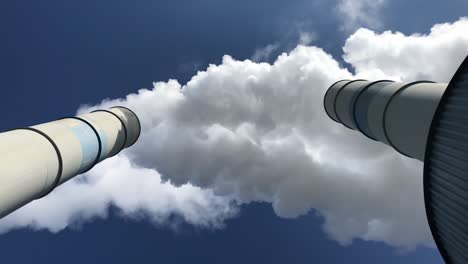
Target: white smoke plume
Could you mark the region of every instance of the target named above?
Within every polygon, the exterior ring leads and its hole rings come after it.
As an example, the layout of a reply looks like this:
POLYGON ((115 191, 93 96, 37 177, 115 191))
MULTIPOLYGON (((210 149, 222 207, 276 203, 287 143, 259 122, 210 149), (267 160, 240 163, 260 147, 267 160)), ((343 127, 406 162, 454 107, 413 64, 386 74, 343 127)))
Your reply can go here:
MULTIPOLYGON (((273 64, 236 60, 226 55, 220 65, 210 65, 206 71, 200 71, 184 86, 175 80, 154 83, 154 89, 143 89, 122 99, 104 101, 99 106, 81 107, 80 112, 119 104, 133 109, 141 119, 143 132, 138 143, 115 158, 104 162, 87 174, 84 180, 74 180, 64 185, 43 200, 36 201, 0 221, 0 232, 20 227, 45 228, 55 232, 75 223, 106 216, 111 205, 119 209, 124 217, 144 216, 158 224, 166 224, 175 215, 194 225, 209 227, 221 227, 225 219, 236 215, 239 204, 254 202, 269 202, 279 217, 293 218, 315 209, 324 218, 323 229, 332 238, 343 244, 349 244, 355 239, 383 241, 390 245, 407 249, 422 245, 434 246, 425 216, 422 186, 422 163, 401 156, 385 145, 371 141, 360 134, 330 120, 324 112, 322 103, 325 90, 338 79, 357 78, 320 48, 300 45, 288 54, 281 54, 273 64)), ((448 81, 456 68, 468 52, 468 36, 459 33, 468 31, 468 19, 461 19, 455 23, 435 25, 430 34, 406 36, 400 33, 386 32, 380 34, 366 29, 360 29, 349 37, 344 47, 344 59, 356 69, 356 74, 372 80, 387 77, 404 80, 416 80, 424 77, 438 81, 448 81)))
POLYGON ((147 219, 157 225, 167 224, 176 228, 178 224, 176 220, 181 219, 186 222, 201 227, 222 227, 224 219, 237 215, 237 207, 227 199, 215 196, 211 190, 203 190, 188 184, 176 187, 169 182, 163 182, 158 172, 152 169, 142 168, 130 163, 129 159, 124 155, 118 155, 99 164, 85 175, 74 179, 62 185, 49 195, 39 200, 34 201, 0 221, 0 233, 6 232, 12 229, 28 227, 34 230, 47 229, 52 232, 58 232, 70 226, 80 225, 96 218, 107 218, 109 211, 109 207, 113 206, 118 209, 122 217, 140 220, 147 219))

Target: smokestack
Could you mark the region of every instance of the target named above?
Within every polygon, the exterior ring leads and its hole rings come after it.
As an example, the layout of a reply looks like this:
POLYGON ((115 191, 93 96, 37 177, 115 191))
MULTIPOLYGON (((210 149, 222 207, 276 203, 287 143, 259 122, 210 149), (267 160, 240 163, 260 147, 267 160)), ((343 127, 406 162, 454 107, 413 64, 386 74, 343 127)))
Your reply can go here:
POLYGON ((56 187, 72 178, 89 170, 100 161, 117 154, 122 150, 131 146, 136 142, 140 134, 141 129, 139 120, 135 113, 128 108, 117 106, 107 110, 99 110, 75 117, 69 117, 39 125, 11 130, 0 134, 0 218, 1 218, 35 199, 41 198, 53 191, 56 187))
POLYGON ((340 81, 331 86, 325 96, 325 110, 331 118, 351 129, 358 130, 369 138, 389 145, 402 154, 423 161, 427 137, 434 114, 442 95, 447 88, 447 84, 422 81, 407 83, 394 82, 385 80, 371 82, 363 80, 356 80, 352 81, 340 81))
POLYGON ((468 56, 448 84, 423 81, 405 83, 383 80, 371 82, 364 80, 342 80, 331 85, 324 97, 324 107, 328 116, 335 121, 360 132, 368 138, 387 144, 402 154, 424 162, 424 189, 426 212, 433 237, 446 263, 468 263, 468 97, 468 56))

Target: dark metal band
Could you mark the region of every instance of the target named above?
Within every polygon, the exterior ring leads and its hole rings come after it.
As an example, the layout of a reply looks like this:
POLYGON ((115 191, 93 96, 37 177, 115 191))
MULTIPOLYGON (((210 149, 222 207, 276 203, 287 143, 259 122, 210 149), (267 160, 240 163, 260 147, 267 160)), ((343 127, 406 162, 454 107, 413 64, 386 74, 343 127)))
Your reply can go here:
POLYGON ((378 141, 370 135, 366 134, 366 133, 360 126, 357 120, 356 114, 356 110, 357 102, 358 102, 361 95, 372 86, 375 84, 384 82, 388 82, 390 83, 395 81, 387 80, 379 80, 370 83, 363 88, 359 91, 357 96, 353 104, 352 109, 353 116, 353 120, 356 125, 356 128, 365 136, 370 139, 374 141, 378 141))
POLYGON ((343 90, 344 88, 353 83, 360 81, 368 81, 363 79, 362 79, 358 79, 349 82, 342 86, 338 91, 334 99, 333 105, 336 116, 339 122, 340 123, 344 125, 346 127, 350 129, 354 130, 354 129, 345 124, 341 119, 338 114, 336 107, 336 101, 339 95, 343 90))
POLYGON ((37 129, 30 127, 26 127, 24 128, 19 128, 14 130, 26 130, 34 132, 44 137, 53 147, 56 153, 58 162, 58 168, 56 176, 53 183, 52 184, 49 188, 49 189, 44 192, 35 199, 39 199, 44 197, 51 193, 59 184, 62 176, 63 168, 63 161, 62 156, 58 147, 51 137, 50 137, 45 133, 37 129))
MULTIPOLYGON (((330 91, 332 87, 339 83, 344 81, 348 81, 348 82, 351 80, 344 79, 342 80, 340 80, 334 83, 330 86, 329 87, 326 92, 324 96, 323 103, 324 108, 326 113, 329 118, 337 122, 339 122, 333 118, 328 111, 326 105, 326 100, 330 91)), ((335 97, 336 99, 336 96, 335 97)))
POLYGON ((120 108, 128 110, 128 111, 134 115, 138 123, 138 132, 136 137, 134 141, 127 147, 129 147, 136 143, 138 140, 140 136, 141 132, 141 124, 140 120, 138 116, 135 112, 128 108, 123 106, 113 106, 115 107, 111 107, 111 109, 114 108, 120 108))
POLYGON ((98 143, 98 151, 97 156, 95 160, 91 166, 85 171, 79 173, 83 173, 87 172, 93 168, 99 161, 101 156, 102 150, 102 143, 101 138, 98 132, 92 124, 84 119, 79 117, 73 116, 69 117, 65 117, 61 119, 75 119, 80 121, 84 123, 90 127, 93 131, 97 139, 98 143))
POLYGON ((100 112, 105 112, 110 114, 117 118, 120 122, 123 128, 124 132, 124 140, 122 146, 113 156, 117 155, 117 154, 125 148, 127 140, 127 129, 124 121, 116 114, 108 110, 96 110, 91 112, 91 113, 100 112))
POLYGON ((407 157, 414 158, 409 155, 405 153, 401 150, 393 143, 388 135, 386 123, 387 112, 390 104, 394 98, 408 88, 414 85, 422 83, 434 83, 433 81, 429 81, 423 80, 421 81, 417 81, 408 83, 399 88, 390 98, 387 102, 384 109, 382 121, 383 130, 385 138, 390 146, 396 150, 398 152, 403 155, 407 157))

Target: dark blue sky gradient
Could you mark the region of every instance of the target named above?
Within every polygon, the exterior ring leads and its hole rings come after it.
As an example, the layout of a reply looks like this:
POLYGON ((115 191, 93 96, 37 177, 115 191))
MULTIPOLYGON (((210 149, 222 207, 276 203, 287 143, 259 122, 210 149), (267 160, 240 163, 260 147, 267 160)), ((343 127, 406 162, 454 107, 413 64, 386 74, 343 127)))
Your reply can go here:
POLYGON ((286 263, 399 263, 406 264, 423 263, 428 264, 441 263, 437 251, 423 248, 408 254, 401 254, 381 243, 356 242, 351 246, 343 247, 325 238, 319 224, 318 218, 312 214, 293 220, 281 219, 276 217, 268 204, 256 204, 244 207, 240 217, 228 221, 225 229, 216 231, 196 230, 189 226, 183 226, 180 231, 174 232, 165 228, 156 228, 144 221, 123 220, 118 218, 96 221, 74 230, 68 230, 55 235, 44 232, 34 232, 23 230, 0 236, 0 246, 4 263, 65 263, 69 264, 96 263, 223 263, 231 264, 286 263))
MULTIPOLYGON (((223 54, 229 54, 238 59, 249 59, 257 49, 271 43, 280 43, 280 52, 294 47, 298 40, 299 32, 313 32, 318 38, 313 42, 339 59, 347 33, 338 30, 341 22, 333 11, 334 1, 286 0, 185 0, 132 1, 114 0, 81 0, 77 1, 57 0, 17 0, 0 2, 0 68, 2 120, 0 130, 46 122, 62 116, 73 115, 81 103, 97 103, 106 97, 117 98, 151 85, 152 81, 164 81, 175 77, 185 84, 198 68, 203 69, 209 63, 219 63, 223 54)), ((267 204, 245 205, 241 216, 228 222, 225 229, 216 231, 196 230, 189 226, 183 226, 182 231, 174 232, 163 227, 155 227, 144 221, 123 220, 114 214, 108 219, 85 224, 77 230, 69 230, 56 234, 19 230, 0 236, 0 251, 2 263, 129 263, 379 263, 442 263, 436 250, 422 249, 402 255, 384 244, 358 241, 351 246, 343 247, 325 237, 320 228, 322 220, 313 214, 293 220, 278 219, 267 204)), ((455 21, 468 10, 468 2, 463 0, 445 1, 399 0, 390 2, 382 16, 385 28, 406 33, 427 32, 434 23, 455 21)))

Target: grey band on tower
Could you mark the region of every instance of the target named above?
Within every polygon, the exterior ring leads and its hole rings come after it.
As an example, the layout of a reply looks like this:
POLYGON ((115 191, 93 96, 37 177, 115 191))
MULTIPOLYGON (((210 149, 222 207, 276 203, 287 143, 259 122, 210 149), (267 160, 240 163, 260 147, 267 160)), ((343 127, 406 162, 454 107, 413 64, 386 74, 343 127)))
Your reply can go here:
POLYGON ((369 138, 389 145, 402 154, 424 162, 424 195, 427 218, 431 231, 438 248, 446 263, 460 264, 468 262, 468 70, 468 56, 448 84, 423 81, 404 83, 385 80, 371 82, 364 80, 342 80, 331 85, 324 97, 324 110, 331 119, 349 128, 359 131, 369 138))
POLYGON ((109 157, 116 155, 122 150, 131 146, 138 140, 141 130, 140 122, 136 114, 128 108, 118 106, 102 111, 98 111, 74 117, 63 118, 55 121, 30 127, 16 129, 0 133, 0 180, 0 218, 1 218, 35 199, 41 198, 47 195, 60 185, 72 178, 89 170, 97 163, 109 157))

